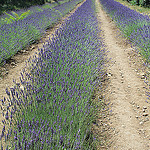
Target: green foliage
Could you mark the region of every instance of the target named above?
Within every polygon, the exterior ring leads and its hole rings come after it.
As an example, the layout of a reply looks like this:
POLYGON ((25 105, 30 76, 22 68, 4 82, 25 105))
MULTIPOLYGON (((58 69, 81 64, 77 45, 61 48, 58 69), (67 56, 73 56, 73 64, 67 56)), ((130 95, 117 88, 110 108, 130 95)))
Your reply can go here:
MULTIPOLYGON (((4 48, 9 50, 9 53, 5 54, 3 54, 4 52, 0 50, 0 54, 1 56, 5 55, 5 59, 7 59, 16 54, 16 50, 19 50, 24 48, 29 43, 31 43, 36 40, 39 39, 40 35, 40 31, 38 31, 35 27, 30 25, 28 28, 28 30, 21 29, 20 27, 16 27, 12 29, 15 29, 10 32, 9 33, 9 39, 5 38, 8 33, 5 31, 3 31, 3 35, 5 36, 0 36, 0 40, 2 40, 3 41, 2 46, 3 48, 4 46, 4 48), (21 32, 23 34, 18 34, 21 32), (3 40, 4 39, 6 40, 3 40)), ((0 59, 0 62, 2 62, 2 56, 0 59)))
POLYGON ((27 11, 23 13, 19 16, 18 14, 13 11, 12 12, 11 11, 12 15, 7 13, 6 11, 5 13, 9 18, 2 19, 2 21, 3 21, 8 24, 13 23, 11 22, 21 20, 25 18, 29 15, 30 11, 30 10, 27 11))
POLYGON ((42 12, 43 10, 44 9, 38 8, 36 8, 37 12, 42 12))
POLYGON ((126 37, 130 37, 131 33, 135 32, 136 31, 140 28, 144 26, 144 25, 148 25, 148 22, 144 21, 142 22, 139 20, 135 21, 137 22, 131 23, 127 25, 123 28, 122 27, 118 25, 119 27, 122 31, 126 37))
MULTIPOLYGON (((3 34, 0 35, 0 42, 2 49, 0 49, 0 65, 4 60, 8 59, 14 55, 19 51, 29 44, 34 42, 38 39, 40 39, 40 35, 42 34, 40 30, 35 27, 37 26, 32 24, 28 24, 24 27, 16 25, 6 29, 8 30, 3 30, 3 34)), ((73 8, 77 3, 76 2, 73 4, 69 5, 70 7, 65 9, 65 14, 60 13, 62 12, 57 12, 57 10, 53 10, 53 18, 47 18, 46 14, 42 16, 38 23, 40 24, 40 28, 44 30, 45 30, 48 28, 53 26, 56 21, 52 19, 54 18, 58 18, 59 20, 61 16, 63 16, 73 8)), ((8 24, 13 23, 18 19, 24 19, 27 12, 26 12, 22 14, 20 13, 15 13, 11 12, 10 15, 9 13, 5 19, 0 18, 0 26, 4 26, 8 24)), ((29 15, 39 12, 36 9, 44 10, 42 7, 36 6, 34 7, 35 11, 30 10, 29 15)), ((50 4, 51 8, 51 9, 58 5, 57 3, 52 3, 54 4, 50 4)), ((61 3, 64 3, 68 1, 69 0, 65 0, 61 3)), ((32 18, 35 19, 37 18, 32 18)), ((51 10, 50 11, 51 13, 51 10)))
POLYGON ((20 20, 21 18, 21 20, 25 18, 29 15, 30 11, 29 9, 28 11, 23 13, 19 16, 18 16, 17 20, 20 20))
POLYGON ((134 1, 130 1, 131 5, 136 5, 136 0, 132 0, 134 1))
POLYGON ((61 17, 62 15, 62 13, 60 11, 53 9, 53 11, 57 12, 61 17))
MULTIPOLYGON (((128 2, 132 5, 146 6, 146 7, 150 6, 150 1, 148 0, 126 0, 128 2)), ((124 1, 126 1, 124 0, 122 0, 124 1)))
POLYGON ((45 5, 43 5, 42 8, 45 9, 49 9, 53 6, 51 6, 47 4, 45 5))

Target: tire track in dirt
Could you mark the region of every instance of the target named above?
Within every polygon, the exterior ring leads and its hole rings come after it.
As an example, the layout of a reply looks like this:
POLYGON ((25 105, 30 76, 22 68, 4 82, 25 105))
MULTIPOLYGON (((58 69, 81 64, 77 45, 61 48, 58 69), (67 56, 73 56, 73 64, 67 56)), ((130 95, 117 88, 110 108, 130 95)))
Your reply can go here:
MULTIPOLYGON (((109 80, 109 84, 107 90, 104 94, 106 99, 110 100, 112 107, 112 111, 113 115, 110 117, 110 121, 108 122, 112 128, 115 128, 115 131, 111 140, 114 141, 110 148, 105 149, 118 150, 150 150, 150 123, 149 119, 150 113, 150 107, 148 103, 146 103, 145 87, 143 76, 139 77, 135 71, 135 68, 131 64, 129 60, 129 55, 133 50, 129 44, 122 37, 118 36, 118 31, 114 24, 108 16, 103 10, 99 0, 96 0, 97 11, 97 15, 100 22, 100 26, 103 32, 104 36, 104 42, 106 45, 108 51, 108 58, 112 58, 108 65, 107 69, 107 73, 109 80)), ((100 149, 102 148, 97 148, 100 149)))

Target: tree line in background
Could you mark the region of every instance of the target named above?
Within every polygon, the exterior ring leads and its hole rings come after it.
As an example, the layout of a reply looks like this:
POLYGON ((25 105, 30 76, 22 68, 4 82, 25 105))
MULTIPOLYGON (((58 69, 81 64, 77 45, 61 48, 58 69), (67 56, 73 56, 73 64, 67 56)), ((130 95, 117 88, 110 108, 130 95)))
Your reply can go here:
POLYGON ((150 0, 126 0, 126 1, 131 3, 134 4, 142 6, 149 7, 150 5, 150 0))
MULTIPOLYGON (((51 2, 51 0, 0 0, 0 13, 6 10, 6 11, 8 10, 12 10, 21 8, 25 8, 29 7, 33 5, 41 5, 46 3, 47 2, 51 2)), ((58 0, 54 0, 52 1, 58 2, 58 0)))

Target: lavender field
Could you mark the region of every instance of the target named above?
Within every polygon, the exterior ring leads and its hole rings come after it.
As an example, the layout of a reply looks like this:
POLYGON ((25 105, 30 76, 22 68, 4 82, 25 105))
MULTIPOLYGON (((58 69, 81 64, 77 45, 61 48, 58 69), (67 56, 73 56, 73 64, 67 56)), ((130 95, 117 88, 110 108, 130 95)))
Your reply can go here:
MULTIPOLYGON (((28 65, 31 69, 31 71, 24 70, 21 74, 21 78, 20 79, 21 83, 10 89, 6 89, 6 92, 9 97, 9 99, 4 98, 2 101, 3 107, 7 108, 7 112, 3 115, 5 119, 3 121, 4 126, 1 135, 1 141, 5 140, 6 149, 23 150, 51 150, 70 150, 79 149, 90 150, 94 149, 96 141, 91 131, 91 126, 96 117, 97 109, 100 107, 101 99, 96 104, 92 98, 96 87, 101 88, 101 79, 104 74, 105 54, 105 50, 102 37, 100 38, 101 29, 98 27, 98 23, 95 11, 95 2, 91 0, 86 0, 69 19, 65 21, 61 28, 57 30, 54 37, 45 45, 39 51, 38 57, 34 57, 34 60, 29 60, 28 65)), ((44 23, 40 20, 35 20, 34 24, 38 24, 35 28, 41 31, 46 27, 41 23, 44 23)), ((66 14, 66 3, 64 7, 60 6, 56 9, 66 14)), ((23 22, 30 22, 28 17, 23 22)), ((5 149, 2 144, 0 149, 5 149)), ((69 3, 77 3, 77 1, 73 1, 69 3)), ((47 17, 47 23, 50 23, 47 17)), ((57 20, 57 17, 52 19, 57 20)), ((19 25, 20 21, 16 24, 19 25)))
POLYGON ((146 60, 146 64, 149 64, 150 62, 150 20, 149 16, 143 15, 133 10, 132 10, 116 1, 112 0, 100 0, 101 3, 103 7, 106 11, 111 17, 113 21, 114 21, 124 34, 131 42, 133 45, 137 47, 146 60))
POLYGON ((73 0, 56 6, 52 8, 50 8, 52 7, 47 5, 46 8, 35 7, 28 9, 30 10, 30 14, 26 17, 17 21, 14 21, 10 23, 7 23, 7 24, 2 21, 0 23, 0 30, 4 32, 0 32, 0 63, 5 62, 5 60, 6 60, 15 55, 16 53, 32 43, 39 39, 40 39, 41 35, 44 33, 47 28, 52 27, 54 23, 58 22, 61 18, 62 17, 73 9, 76 5, 82 1, 83 0, 73 0))
MULTIPOLYGON (((141 127, 146 122, 148 127, 149 115, 149 102, 145 99, 150 96, 149 89, 145 86, 144 81, 148 83, 145 79, 145 74, 140 77, 136 75, 138 72, 131 64, 128 57, 128 49, 134 46, 143 57, 146 65, 150 64, 150 18, 132 10, 113 0, 86 0, 82 5, 77 8, 75 12, 65 19, 62 24, 49 39, 44 41, 42 48, 37 48, 38 53, 28 59, 25 67, 22 66, 22 71, 19 75, 19 82, 14 76, 14 86, 8 86, 2 95, 6 92, 7 96, 1 99, 1 117, 2 121, 0 137, 1 143, 1 150, 95 150, 105 146, 112 149, 111 145, 122 149, 126 148, 128 149, 132 148, 141 150, 149 142, 141 142, 142 137, 137 130, 137 127, 141 127), (124 46, 124 37, 118 40, 117 36, 118 27, 124 33, 122 34, 130 40, 131 45, 124 46), (117 27, 106 17, 105 11, 109 14, 113 21, 116 23, 117 27), (112 134, 118 139, 116 143, 112 145, 112 134), (147 96, 145 89, 147 88, 147 96)), ((47 28, 51 27, 75 7, 79 3, 83 0, 64 1, 59 5, 50 5, 36 6, 29 8, 29 14, 22 19, 14 20, 10 23, 6 23, 4 19, 0 24, 0 41, 0 65, 7 63, 7 59, 9 59, 19 51, 33 43, 38 39, 46 32, 47 28)), ((2 79, 0 81, 8 81, 11 70, 9 70, 8 75, 2 79)), ((0 89, 4 86, 0 82, 0 89)), ((148 136, 148 131, 143 129, 148 136)), ((23 12, 17 12, 19 16, 23 12)), ((18 68, 21 66, 17 62, 18 68)))

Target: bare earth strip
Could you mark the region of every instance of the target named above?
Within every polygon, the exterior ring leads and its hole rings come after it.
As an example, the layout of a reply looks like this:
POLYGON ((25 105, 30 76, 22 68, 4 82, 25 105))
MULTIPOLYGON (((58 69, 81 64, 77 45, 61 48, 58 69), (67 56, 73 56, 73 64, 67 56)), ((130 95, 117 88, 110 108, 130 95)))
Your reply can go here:
MULTIPOLYGON (((102 8, 102 7, 98 0, 96 0, 97 12, 98 18, 100 22, 100 26, 103 31, 104 37, 104 41, 106 45, 108 51, 108 58, 112 58, 108 65, 107 69, 109 81, 109 84, 106 93, 104 93, 105 98, 110 100, 112 104, 112 115, 109 122, 107 122, 111 127, 115 128, 112 139, 113 143, 109 149, 106 145, 105 149, 116 150, 150 150, 150 123, 149 119, 150 113, 150 107, 148 103, 146 103, 145 87, 143 77, 138 75, 137 71, 133 65, 131 65, 131 61, 129 61, 129 55, 133 50, 129 44, 122 38, 118 36, 117 29, 114 24, 102 8)), ((98 148, 101 149, 103 148, 98 148)))
MULTIPOLYGON (((18 54, 17 54, 9 60, 9 64, 8 62, 4 67, 0 67, 0 71, 3 71, 1 72, 0 73, 4 76, 0 77, 0 100, 4 98, 5 96, 7 99, 7 95, 5 91, 6 88, 10 89, 11 88, 14 86, 13 80, 15 80, 17 84, 18 83, 20 82, 20 74, 25 67, 26 67, 26 63, 29 58, 33 58, 38 53, 38 49, 42 48, 44 44, 46 44, 49 39, 51 39, 54 35, 56 30, 62 26, 62 25, 68 17, 72 15, 78 8, 79 7, 86 1, 84 0, 82 1, 84 2, 79 3, 73 10, 64 17, 55 25, 50 29, 48 29, 46 33, 41 39, 41 40, 34 44, 30 45, 31 46, 23 50, 18 54)), ((0 135, 3 128, 2 120, 3 118, 2 112, 6 113, 6 109, 3 107, 1 101, 0 103, 1 108, 2 106, 2 111, 0 107, 0 135)))
MULTIPOLYGON (((134 66, 130 62, 128 57, 132 50, 129 44, 126 44, 124 39, 117 37, 117 30, 115 26, 111 20, 102 9, 100 5, 99 0, 96 0, 97 12, 98 18, 100 22, 101 29, 103 30, 104 37, 104 41, 107 47, 108 52, 108 58, 112 58, 107 68, 108 76, 110 82, 106 91, 104 94, 105 98, 110 100, 112 104, 112 109, 113 115, 108 117, 111 119, 107 123, 113 128, 115 128, 114 134, 112 136, 114 137, 110 140, 115 142, 110 147, 105 149, 116 150, 150 150, 150 123, 149 119, 150 113, 150 106, 144 101, 146 100, 145 91, 144 87, 145 87, 143 79, 141 79, 141 76, 138 76, 134 66)), ((44 42, 50 38, 55 32, 55 30, 59 28, 66 17, 64 17, 60 23, 49 31, 47 32, 45 37, 37 44, 31 45, 29 49, 23 52, 23 54, 16 55, 12 60, 12 62, 5 67, 8 69, 7 75, 0 79, 0 98, 1 100, 5 95, 6 97, 5 90, 7 88, 13 87, 13 79, 19 82, 20 73, 25 66, 26 62, 25 61, 31 57, 33 57, 38 50, 38 48, 42 48, 44 42)), ((83 4, 81 3, 70 13, 74 13, 77 8, 83 4)), ((4 124, 0 124, 0 132, 1 132, 3 125, 4 124)), ((0 123, 3 117, 1 113, 0 119, 0 123)))

